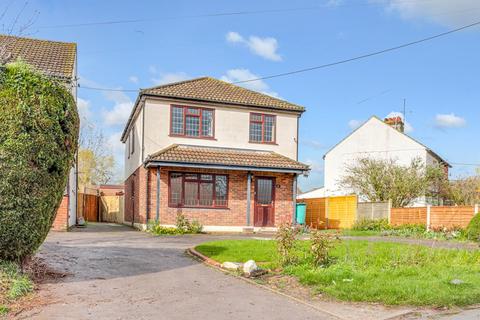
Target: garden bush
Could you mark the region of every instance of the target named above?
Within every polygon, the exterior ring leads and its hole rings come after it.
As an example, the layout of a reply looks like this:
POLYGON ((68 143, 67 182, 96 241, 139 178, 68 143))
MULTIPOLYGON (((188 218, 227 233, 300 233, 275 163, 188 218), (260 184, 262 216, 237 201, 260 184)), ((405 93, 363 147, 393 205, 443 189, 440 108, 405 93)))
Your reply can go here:
POLYGON ((371 219, 360 219, 362 220, 357 220, 352 227, 352 230, 361 231, 382 231, 390 229, 391 227, 388 222, 388 219, 379 219, 375 220, 371 219))
POLYGON ((296 226, 294 226, 290 223, 284 223, 279 226, 275 237, 277 244, 277 251, 282 265, 285 266, 294 263, 296 259, 295 252, 297 241, 297 236, 301 230, 296 226))
POLYGON ((472 219, 469 224, 466 230, 466 235, 469 240, 478 241, 480 241, 480 214, 476 214, 472 219))
POLYGON ((53 222, 66 187, 69 171, 73 164, 78 141, 79 119, 74 99, 66 87, 62 84, 38 73, 21 61, 1 67, 0 72, 0 245, 0 259, 20 261, 35 252, 47 235, 53 222))

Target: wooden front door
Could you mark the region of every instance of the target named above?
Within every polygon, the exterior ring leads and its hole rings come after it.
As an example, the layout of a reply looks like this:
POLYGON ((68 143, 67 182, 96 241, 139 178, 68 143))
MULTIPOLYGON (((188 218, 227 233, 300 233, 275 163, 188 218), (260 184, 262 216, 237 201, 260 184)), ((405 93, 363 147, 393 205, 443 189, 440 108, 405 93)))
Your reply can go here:
POLYGON ((274 227, 274 216, 275 182, 275 178, 267 177, 257 177, 255 180, 255 199, 254 222, 254 226, 259 227, 274 227))

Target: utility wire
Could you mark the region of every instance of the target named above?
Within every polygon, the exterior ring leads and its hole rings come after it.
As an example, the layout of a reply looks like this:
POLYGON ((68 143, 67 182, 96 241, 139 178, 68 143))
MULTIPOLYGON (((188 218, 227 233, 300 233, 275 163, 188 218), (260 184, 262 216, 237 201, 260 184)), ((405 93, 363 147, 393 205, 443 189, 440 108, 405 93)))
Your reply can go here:
MULTIPOLYGON (((316 6, 302 7, 278 9, 250 10, 241 11, 223 12, 192 15, 164 17, 150 18, 128 19, 112 20, 78 23, 54 25, 39 26, 38 29, 48 29, 69 28, 107 25, 130 24, 145 22, 152 22, 177 20, 214 17, 237 16, 274 13, 280 13, 300 11, 308 11, 324 9, 342 7, 374 6, 380 5, 382 3, 369 2, 357 3, 353 4, 351 3, 331 5, 328 1, 326 3, 316 6)), ((433 2, 437 0, 397 0, 398 3, 433 2)))
MULTIPOLYGON (((479 21, 454 29, 421 39, 396 46, 377 51, 354 57, 334 62, 312 67, 305 68, 287 72, 269 75, 267 76, 232 82, 232 84, 239 84, 275 78, 288 76, 311 71, 335 66, 379 55, 412 46, 429 41, 471 28, 480 25, 480 21, 479 21)), ((135 92, 139 92, 141 89, 117 89, 107 88, 85 87, 79 85, 79 88, 102 91, 112 91, 135 92)))

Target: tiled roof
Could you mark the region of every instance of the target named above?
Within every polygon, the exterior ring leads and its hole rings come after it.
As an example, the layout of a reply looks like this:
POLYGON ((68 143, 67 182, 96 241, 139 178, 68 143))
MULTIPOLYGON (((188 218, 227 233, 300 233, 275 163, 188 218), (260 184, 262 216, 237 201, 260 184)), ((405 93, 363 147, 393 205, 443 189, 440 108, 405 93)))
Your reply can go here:
POLYGON ((70 43, 34 39, 3 35, 0 35, 0 47, 6 46, 6 56, 4 52, 1 57, 7 60, 2 63, 13 62, 19 58, 31 65, 39 71, 45 74, 62 78, 72 78, 74 70, 76 57, 76 43, 70 43))
POLYGON ((303 171, 310 170, 308 166, 284 156, 271 151, 262 151, 241 149, 210 147, 183 145, 174 144, 152 155, 147 159, 147 163, 152 161, 177 163, 184 164, 202 164, 251 168, 259 168, 282 169, 299 170, 303 171))
POLYGON ((240 105, 243 105, 302 112, 304 112, 304 107, 261 93, 246 89, 237 85, 209 77, 203 77, 190 80, 173 83, 151 88, 145 89, 140 93, 164 97, 186 99, 240 105))

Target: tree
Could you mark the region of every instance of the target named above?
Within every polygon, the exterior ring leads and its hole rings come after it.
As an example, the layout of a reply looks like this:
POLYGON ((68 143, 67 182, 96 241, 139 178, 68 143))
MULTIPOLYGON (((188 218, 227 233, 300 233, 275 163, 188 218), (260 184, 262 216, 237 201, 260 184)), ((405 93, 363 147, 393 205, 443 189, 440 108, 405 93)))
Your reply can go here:
POLYGON ((340 183, 344 185, 365 199, 374 202, 391 200, 394 207, 402 207, 407 206, 413 202, 417 198, 425 196, 437 196, 441 191, 446 179, 445 174, 441 167, 437 166, 427 166, 418 158, 413 159, 408 166, 400 165, 394 159, 383 160, 368 158, 363 158, 347 167, 345 176, 341 178, 340 183))
POLYGON ((86 186, 105 184, 111 182, 115 175, 115 161, 112 153, 104 138, 103 133, 90 124, 87 123, 82 126, 80 140, 80 148, 78 154, 78 165, 79 185, 80 189, 86 186))
POLYGON ((73 163, 78 144, 79 119, 74 99, 71 94, 63 84, 38 73, 23 63, 13 63, 0 68, 0 259, 21 261, 36 251, 47 235, 53 222, 67 184, 68 174, 73 163))
POLYGON ((480 202, 480 176, 472 176, 455 180, 450 182, 445 189, 444 196, 454 204, 457 205, 473 205, 480 202))

